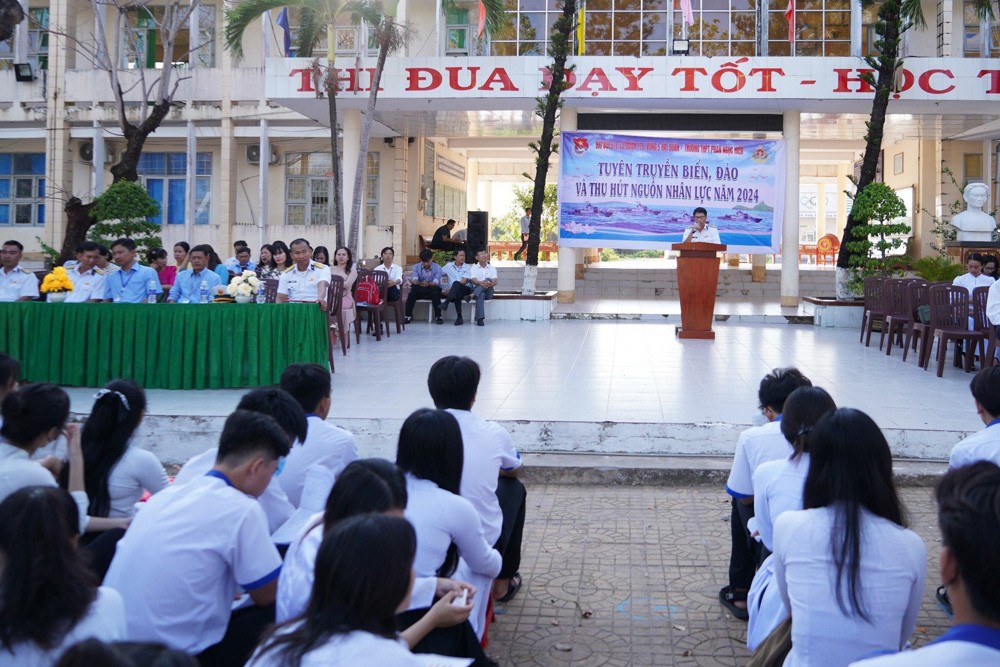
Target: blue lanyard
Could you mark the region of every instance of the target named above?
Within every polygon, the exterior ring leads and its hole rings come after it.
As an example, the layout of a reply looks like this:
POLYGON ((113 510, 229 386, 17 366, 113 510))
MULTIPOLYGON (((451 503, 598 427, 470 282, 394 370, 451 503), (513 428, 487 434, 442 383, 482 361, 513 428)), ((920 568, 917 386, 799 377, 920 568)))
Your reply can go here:
POLYGON ((131 280, 138 272, 133 273, 131 270, 135 268, 134 265, 128 270, 129 276, 128 280, 126 280, 123 274, 127 272, 123 270, 119 270, 120 279, 122 291, 126 289, 128 285, 131 280))

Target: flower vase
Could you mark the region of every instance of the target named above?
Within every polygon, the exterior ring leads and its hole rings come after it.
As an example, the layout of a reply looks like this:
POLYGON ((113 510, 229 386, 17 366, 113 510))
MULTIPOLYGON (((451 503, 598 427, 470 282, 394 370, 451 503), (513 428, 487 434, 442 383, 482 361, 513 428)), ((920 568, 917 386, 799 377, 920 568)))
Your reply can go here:
POLYGON ((60 303, 65 302, 68 296, 68 292, 52 292, 47 294, 47 302, 56 302, 60 303))
POLYGON ((251 302, 252 298, 252 295, 238 295, 234 297, 236 303, 246 304, 251 302))

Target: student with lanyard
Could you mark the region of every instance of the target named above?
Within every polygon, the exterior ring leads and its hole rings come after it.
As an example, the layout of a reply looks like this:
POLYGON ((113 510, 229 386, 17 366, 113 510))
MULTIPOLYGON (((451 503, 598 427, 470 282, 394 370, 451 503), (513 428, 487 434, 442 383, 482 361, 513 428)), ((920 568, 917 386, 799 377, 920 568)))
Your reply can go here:
POLYGON ((969 466, 949 471, 939 482, 935 494, 938 510, 938 520, 942 538, 939 562, 941 582, 948 587, 954 610, 953 625, 945 634, 920 649, 853 663, 858 667, 968 667, 1000 664, 1000 571, 996 566, 996 556, 1000 551, 1000 468, 990 461, 980 461, 969 466))
POLYGON ((120 270, 106 278, 104 300, 116 303, 144 303, 150 291, 158 297, 162 292, 160 279, 155 270, 149 267, 138 264, 136 257, 136 244, 131 238, 120 238, 111 245, 112 258, 120 270))
POLYGON ((255 498, 264 492, 289 448, 289 437, 271 417, 239 409, 226 418, 215 464, 204 476, 185 485, 174 486, 152 497, 136 516, 118 548, 104 583, 123 595, 130 641, 155 641, 196 656, 202 665, 243 665, 266 626, 274 621, 274 601, 281 564, 280 554, 270 541, 267 520, 255 498), (238 589, 247 592, 254 605, 231 612, 232 602, 238 589))

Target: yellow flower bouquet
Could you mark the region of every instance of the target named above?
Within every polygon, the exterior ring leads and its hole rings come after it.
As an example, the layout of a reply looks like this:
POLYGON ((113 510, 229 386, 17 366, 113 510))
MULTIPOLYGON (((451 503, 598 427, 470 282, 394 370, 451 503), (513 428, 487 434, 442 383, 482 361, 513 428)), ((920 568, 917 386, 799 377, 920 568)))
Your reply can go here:
POLYGON ((54 268, 52 272, 45 276, 40 287, 40 291, 47 294, 72 292, 74 288, 65 268, 60 266, 54 268))

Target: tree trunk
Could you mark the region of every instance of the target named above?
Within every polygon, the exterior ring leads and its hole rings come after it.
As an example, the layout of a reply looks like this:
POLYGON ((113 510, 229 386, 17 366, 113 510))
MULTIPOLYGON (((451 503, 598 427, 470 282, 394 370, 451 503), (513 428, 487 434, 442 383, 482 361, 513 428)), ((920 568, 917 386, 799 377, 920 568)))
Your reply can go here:
MULTIPOLYGON (((875 91, 866 137, 866 142, 861 171, 856 186, 856 193, 860 193, 866 187, 875 181, 884 130, 884 126, 895 73, 902 63, 898 58, 902 19, 899 0, 886 0, 879 11, 876 32, 882 38, 883 46, 878 56, 866 59, 868 64, 877 72, 877 79, 868 75, 869 83, 874 83, 875 91)), ((853 229, 867 221, 854 218, 853 205, 841 241, 837 264, 840 269, 849 269, 851 253, 847 246, 852 239, 853 229)))
POLYGON ((524 283, 522 287, 522 294, 528 295, 534 293, 535 281, 537 270, 540 239, 540 221, 544 198, 544 194, 550 158, 555 149, 554 141, 557 116, 562 103, 561 94, 566 89, 566 62, 569 55, 569 41, 574 25, 576 10, 576 0, 564 0, 562 8, 562 16, 556 21, 551 38, 550 51, 553 58, 549 88, 546 96, 539 101, 539 113, 543 120, 541 137, 537 146, 536 169, 534 178, 524 283))
POLYGON ((121 109, 120 123, 126 142, 126 146, 118 162, 110 168, 113 178, 113 184, 122 180, 133 181, 138 181, 137 167, 145 142, 150 134, 154 133, 169 112, 171 105, 169 99, 153 104, 148 115, 138 126, 126 121, 124 109, 121 109))
POLYGON ((325 86, 328 102, 328 108, 330 120, 331 148, 332 156, 332 181, 334 212, 334 219, 336 242, 337 247, 343 246, 344 230, 344 223, 342 193, 342 178, 340 152, 338 133, 338 115, 336 101, 336 94, 339 83, 336 78, 336 72, 330 59, 325 79, 325 86))
POLYGON ((95 222, 91 216, 93 203, 84 204, 80 198, 74 196, 69 199, 63 208, 66 215, 66 224, 64 240, 59 256, 55 262, 60 265, 75 257, 76 247, 86 240, 86 235, 90 228, 95 222))
MULTIPOLYGON (((361 128, 360 146, 353 187, 352 207, 350 221, 350 231, 348 239, 348 246, 357 258, 362 257, 363 248, 358 247, 359 243, 361 226, 364 222, 361 215, 362 196, 365 189, 367 161, 367 149, 371 131, 381 77, 393 41, 388 34, 384 34, 380 46, 364 119, 361 128)), ((391 30, 392 26, 386 26, 386 30, 391 30)))

